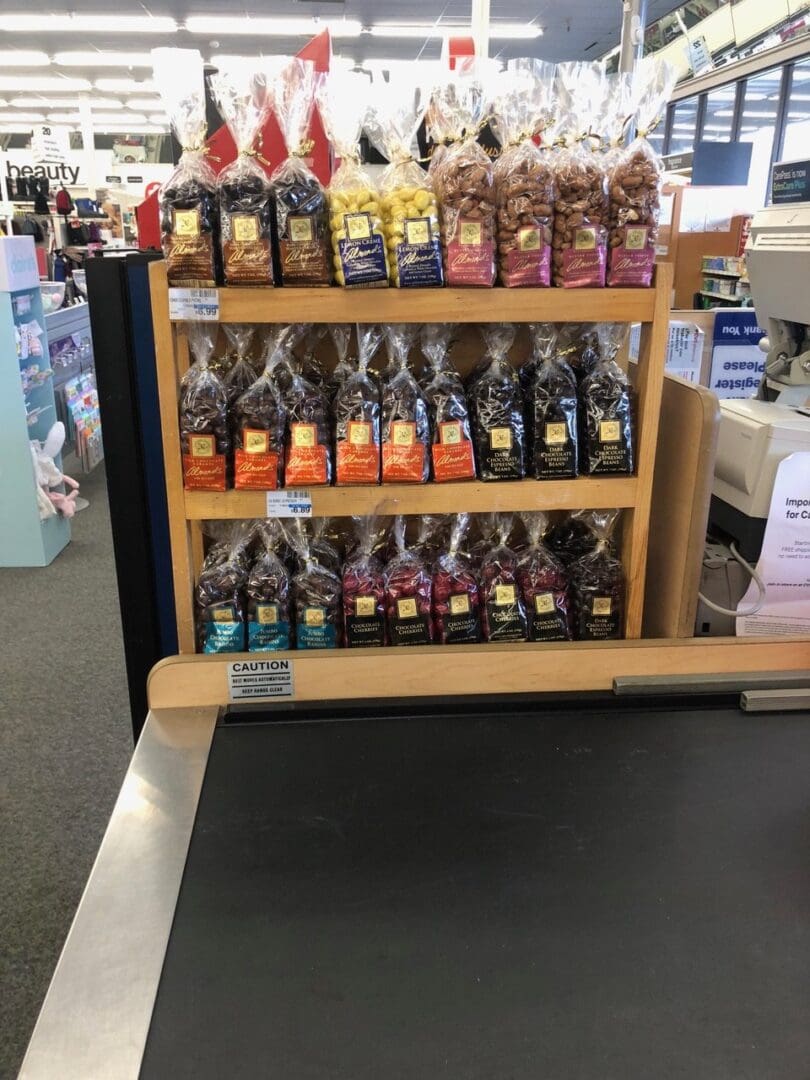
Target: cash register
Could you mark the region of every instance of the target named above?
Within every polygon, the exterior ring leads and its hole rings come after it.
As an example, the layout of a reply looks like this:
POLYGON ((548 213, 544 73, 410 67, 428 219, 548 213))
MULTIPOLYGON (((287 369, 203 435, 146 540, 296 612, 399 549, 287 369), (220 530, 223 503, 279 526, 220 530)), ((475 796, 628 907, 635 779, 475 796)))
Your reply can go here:
POLYGON ((759 344, 767 356, 763 378, 756 399, 721 400, 721 421, 710 514, 710 528, 734 540, 741 555, 751 561, 759 556, 778 464, 791 453, 810 450, 810 203, 768 207, 755 215, 746 252, 753 299, 759 323, 768 331, 759 344))

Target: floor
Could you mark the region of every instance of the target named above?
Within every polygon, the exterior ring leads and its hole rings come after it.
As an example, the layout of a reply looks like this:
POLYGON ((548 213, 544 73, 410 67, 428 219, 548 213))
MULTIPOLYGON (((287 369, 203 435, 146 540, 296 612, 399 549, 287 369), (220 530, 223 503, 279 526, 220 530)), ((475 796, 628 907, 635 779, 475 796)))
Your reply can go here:
POLYGON ((74 518, 71 544, 48 568, 0 570, 3 618, 0 622, 0 938, 0 1079, 15 1077, 131 755, 132 741, 105 478, 102 465, 80 480, 82 493, 91 505, 74 518))

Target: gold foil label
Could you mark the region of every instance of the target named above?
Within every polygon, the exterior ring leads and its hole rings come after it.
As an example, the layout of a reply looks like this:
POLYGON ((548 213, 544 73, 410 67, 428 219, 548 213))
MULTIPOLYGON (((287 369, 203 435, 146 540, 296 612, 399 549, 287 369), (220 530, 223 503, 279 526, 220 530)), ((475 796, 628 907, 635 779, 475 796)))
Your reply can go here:
POLYGON ((553 612, 555 608, 553 595, 550 593, 544 593, 535 595, 535 612, 538 614, 545 614, 553 612))
POLYGON ((294 243, 311 243, 314 239, 313 220, 309 217, 300 217, 292 216, 287 219, 289 239, 294 243))
POLYGON ((370 214, 366 213, 354 213, 344 215, 345 227, 348 239, 353 240, 358 240, 371 238, 372 230, 370 214))
POLYGON ((275 604, 259 604, 256 609, 256 620, 259 624, 266 625, 272 625, 278 623, 278 606, 275 604))
POLYGON ((374 596, 357 596, 355 602, 355 614, 359 617, 375 616, 376 612, 376 601, 374 596))
POLYGON ((515 585, 497 585, 495 591, 495 602, 496 606, 507 606, 515 603, 515 585))
POLYGON ((200 214, 199 209, 192 209, 188 210, 173 210, 173 233, 180 238, 192 238, 200 236, 200 214))
POLYGON ((404 224, 405 232, 405 239, 408 244, 429 244, 431 240, 431 231, 430 220, 427 218, 418 218, 416 219, 406 219, 404 224))
POLYGON ((482 223, 473 221, 463 221, 460 227, 459 240, 460 245, 480 245, 482 242, 482 223))
POLYGON ((207 436, 190 436, 190 445, 191 455, 195 457, 213 457, 215 454, 215 445, 213 436, 205 435, 207 436))
POLYGON ((621 426, 619 421, 613 420, 607 421, 600 421, 599 428, 599 438, 601 442, 607 443, 620 441, 621 437, 621 426))
POLYGON ((610 616, 612 609, 612 600, 608 597, 596 597, 593 602, 592 613, 596 616, 610 616))
POLYGON ((461 615, 469 613, 470 609, 470 603, 468 593, 450 596, 450 613, 454 615, 461 615))
POLYGON ((407 422, 397 421, 392 423, 391 438, 391 443, 396 446, 412 446, 415 442, 415 423, 411 422, 407 422))
POLYGON ((325 625, 325 613, 323 608, 307 607, 304 614, 305 625, 311 627, 321 627, 325 625))
POLYGON ((541 241, 540 230, 536 227, 521 228, 518 232, 518 241, 520 251, 539 251, 541 248, 541 241))
POLYGON ((508 428, 494 428, 490 430, 490 447, 493 449, 503 449, 510 450, 512 447, 512 429, 508 428))
POLYGON ((575 231, 574 245, 574 250, 579 251, 591 251, 596 250, 597 244, 596 229, 591 227, 589 228, 580 228, 575 231))
POLYGON ((259 240, 259 224, 256 215, 231 215, 231 227, 234 240, 239 243, 255 242, 259 240))
POLYGON ((317 445, 317 431, 315 425, 308 424, 295 423, 291 425, 292 429, 292 444, 296 447, 313 447, 317 445))
POLYGON ((250 454, 267 453, 269 448, 269 435, 267 431, 248 429, 243 430, 243 447, 246 452, 250 454))
POLYGON ((567 442, 567 425, 564 423, 547 423, 545 426, 545 441, 547 445, 560 445, 567 442))
POLYGON ((397 600, 397 609, 398 617, 403 619, 416 617, 418 613, 417 610, 416 600, 412 598, 397 600))

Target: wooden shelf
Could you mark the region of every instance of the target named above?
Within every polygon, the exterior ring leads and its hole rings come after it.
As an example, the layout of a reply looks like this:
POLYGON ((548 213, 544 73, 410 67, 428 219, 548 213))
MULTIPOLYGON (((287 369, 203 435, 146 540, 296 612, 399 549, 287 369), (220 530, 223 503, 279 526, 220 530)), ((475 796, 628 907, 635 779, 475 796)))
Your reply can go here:
POLYGON ((715 277, 719 277, 739 279, 743 277, 742 273, 737 273, 729 271, 719 270, 708 270, 704 269, 702 272, 702 276, 715 277))
POLYGON ((495 320, 517 322, 652 322, 656 289, 510 289, 498 287, 493 289, 359 289, 283 287, 276 289, 219 288, 220 322, 231 323, 315 322, 319 323, 362 322, 378 323, 427 322, 477 323, 495 320))
MULTIPOLYGON (((310 488, 313 498, 313 517, 334 516, 477 512, 487 511, 566 510, 597 508, 629 508, 636 505, 637 481, 635 477, 584 477, 571 481, 480 482, 413 485, 390 485, 310 488)), ((185 516, 189 520, 260 518, 266 516, 266 493, 261 491, 193 492, 185 493, 185 516)))

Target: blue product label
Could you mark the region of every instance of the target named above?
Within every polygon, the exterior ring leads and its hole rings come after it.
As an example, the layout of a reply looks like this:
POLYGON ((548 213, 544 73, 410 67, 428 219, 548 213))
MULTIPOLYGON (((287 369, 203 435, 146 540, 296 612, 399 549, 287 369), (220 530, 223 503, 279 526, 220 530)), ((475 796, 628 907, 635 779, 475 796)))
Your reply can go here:
POLYGON ((205 654, 217 653, 243 652, 245 647, 244 632, 244 624, 240 622, 227 622, 214 621, 205 623, 205 632, 203 648, 205 654))
POLYGON ((278 622, 269 624, 251 621, 248 624, 248 649, 252 652, 285 650, 290 649, 290 624, 286 622, 278 622))
POLYGON ((403 242, 395 249, 400 279, 400 287, 419 287, 442 286, 444 282, 441 248, 439 238, 434 238, 425 243, 413 243, 403 242))
POLYGON ((353 287, 377 285, 382 286, 387 285, 388 276, 383 237, 372 232, 371 219, 369 213, 344 214, 344 219, 347 238, 338 242, 338 246, 346 287, 353 287))
POLYGON ((296 628, 297 638, 297 648, 302 649, 327 649, 336 648, 337 644, 336 626, 332 623, 328 622, 326 609, 322 607, 307 607, 301 612, 301 616, 296 628))

